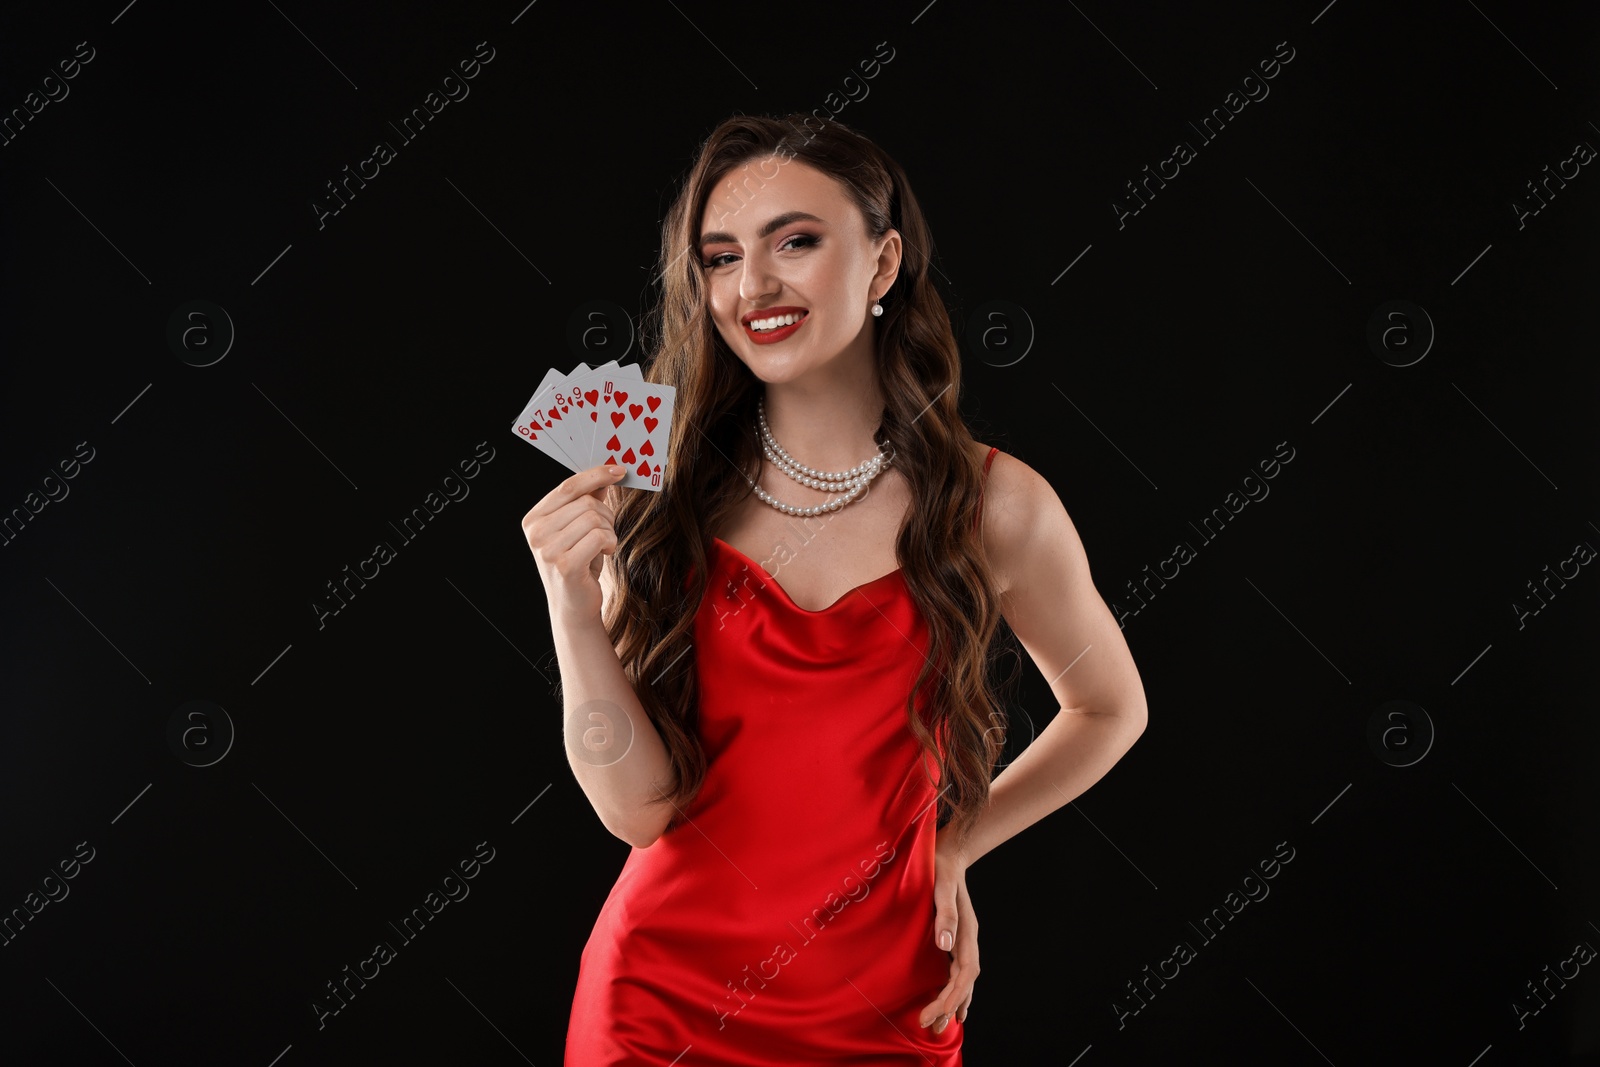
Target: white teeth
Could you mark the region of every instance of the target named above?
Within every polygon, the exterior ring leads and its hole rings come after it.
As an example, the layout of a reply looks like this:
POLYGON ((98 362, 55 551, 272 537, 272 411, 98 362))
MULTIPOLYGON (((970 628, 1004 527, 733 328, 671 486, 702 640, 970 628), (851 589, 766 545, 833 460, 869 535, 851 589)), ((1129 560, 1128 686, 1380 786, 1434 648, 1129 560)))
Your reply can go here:
POLYGON ((749 324, 752 329, 758 331, 766 331, 792 324, 800 320, 804 315, 796 313, 790 313, 785 315, 753 320, 749 324))

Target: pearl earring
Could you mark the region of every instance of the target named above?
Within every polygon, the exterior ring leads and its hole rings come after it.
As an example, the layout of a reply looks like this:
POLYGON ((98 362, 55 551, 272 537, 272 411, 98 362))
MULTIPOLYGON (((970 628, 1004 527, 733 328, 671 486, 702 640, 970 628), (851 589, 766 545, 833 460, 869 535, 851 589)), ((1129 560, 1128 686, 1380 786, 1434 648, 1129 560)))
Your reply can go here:
POLYGON ((880 302, 875 301, 871 308, 871 312, 874 317, 880 317, 883 313, 883 309, 880 302))

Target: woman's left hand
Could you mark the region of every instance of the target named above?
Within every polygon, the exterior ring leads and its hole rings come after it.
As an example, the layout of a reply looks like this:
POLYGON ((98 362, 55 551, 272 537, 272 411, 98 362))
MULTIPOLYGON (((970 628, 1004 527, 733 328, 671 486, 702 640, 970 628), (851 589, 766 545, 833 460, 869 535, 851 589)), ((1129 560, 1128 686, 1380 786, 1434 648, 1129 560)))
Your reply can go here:
POLYGON ((965 877, 967 862, 958 849, 941 843, 935 850, 935 895, 936 911, 933 935, 938 946, 952 953, 950 980, 935 1000, 924 1008, 919 1018, 919 1026, 932 1026, 935 1034, 943 1033, 952 1017, 964 1023, 971 1003, 974 983, 980 971, 977 937, 978 925, 966 887, 965 877))

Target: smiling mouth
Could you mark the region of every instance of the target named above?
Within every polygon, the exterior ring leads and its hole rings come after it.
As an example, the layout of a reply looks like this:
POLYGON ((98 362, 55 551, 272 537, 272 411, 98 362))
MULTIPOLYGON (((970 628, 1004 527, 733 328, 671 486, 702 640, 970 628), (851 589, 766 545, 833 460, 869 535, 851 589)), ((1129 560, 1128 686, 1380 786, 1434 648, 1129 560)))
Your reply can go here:
POLYGON ((761 317, 755 318, 745 323, 746 329, 755 334, 771 333, 790 325, 794 325, 803 320, 810 313, 803 311, 767 317, 761 317))
POLYGON ((809 317, 809 311, 798 309, 767 316, 756 316, 742 324, 748 338, 753 342, 759 344, 768 344, 780 341, 794 334, 809 317))

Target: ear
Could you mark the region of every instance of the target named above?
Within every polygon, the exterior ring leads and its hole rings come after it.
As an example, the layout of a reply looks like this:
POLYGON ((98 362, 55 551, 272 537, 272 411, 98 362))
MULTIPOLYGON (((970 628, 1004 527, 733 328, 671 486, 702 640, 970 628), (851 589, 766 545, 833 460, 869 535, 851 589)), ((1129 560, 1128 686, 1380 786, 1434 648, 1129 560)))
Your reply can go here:
POLYGON ((873 277, 872 290, 879 298, 891 288, 897 278, 902 256, 902 239, 897 230, 891 228, 880 238, 877 260, 877 269, 873 277))

